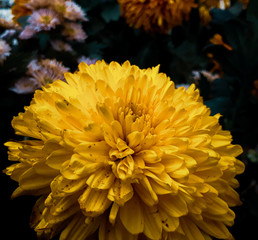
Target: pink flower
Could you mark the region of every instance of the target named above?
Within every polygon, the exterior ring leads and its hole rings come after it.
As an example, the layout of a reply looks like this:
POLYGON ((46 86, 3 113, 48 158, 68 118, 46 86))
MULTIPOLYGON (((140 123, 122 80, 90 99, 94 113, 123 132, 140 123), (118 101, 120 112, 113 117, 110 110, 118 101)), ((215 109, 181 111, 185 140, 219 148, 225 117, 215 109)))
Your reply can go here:
POLYGON ((55 60, 47 59, 46 59, 38 61, 36 60, 31 61, 29 65, 28 66, 28 75, 30 75, 35 78, 39 86, 46 85, 47 83, 51 83, 56 80, 59 79, 64 80, 64 76, 63 76, 65 72, 69 71, 69 68, 64 67, 62 63, 55 60))
POLYGON ((42 60, 32 60, 27 67, 28 68, 27 75, 27 76, 22 78, 18 80, 10 90, 16 93, 21 94, 25 94, 32 93, 36 90, 49 83, 51 83, 57 80, 58 79, 65 80, 64 77, 64 73, 70 70, 68 69, 70 68, 66 68, 62 63, 57 61, 54 58, 53 60, 49 59, 46 59, 42 60))
POLYGON ((77 60, 78 64, 82 62, 84 62, 88 65, 94 64, 99 60, 94 58, 94 59, 88 57, 82 56, 77 60))
POLYGON ((19 79, 10 90, 18 94, 27 94, 32 93, 37 89, 39 88, 38 84, 36 80, 36 79, 29 77, 24 77, 20 79, 19 79))
POLYGON ((65 23, 64 24, 64 29, 62 33, 63 35, 67 37, 68 40, 76 40, 80 42, 83 42, 87 37, 87 36, 83 29, 82 30, 82 25, 78 23, 71 22, 67 22, 65 23))
POLYGON ((71 1, 66 1, 65 3, 65 7, 64 18, 66 18, 72 21, 80 20, 85 21, 88 19, 85 16, 85 14, 79 5, 71 1))
POLYGON ((60 24, 59 16, 58 15, 54 10, 48 9, 40 9, 38 10, 33 12, 33 14, 29 17, 28 21, 30 24, 31 28, 38 32, 43 30, 48 31, 51 29, 56 27, 56 25, 60 24))

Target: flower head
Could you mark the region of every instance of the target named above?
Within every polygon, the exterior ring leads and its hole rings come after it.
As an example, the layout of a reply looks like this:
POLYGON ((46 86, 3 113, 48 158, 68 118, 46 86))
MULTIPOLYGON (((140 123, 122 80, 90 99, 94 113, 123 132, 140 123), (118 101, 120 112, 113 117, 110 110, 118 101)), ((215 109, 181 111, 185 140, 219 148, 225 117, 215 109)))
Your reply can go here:
POLYGON ((85 14, 79 5, 71 1, 66 1, 65 4, 65 8, 64 17, 72 21, 80 20, 85 21, 88 19, 85 16, 85 14))
POLYGON ((34 93, 36 89, 40 88, 39 87, 37 82, 35 78, 29 77, 24 77, 15 82, 14 86, 10 88, 10 90, 18 94, 27 94, 34 93))
POLYGON ((64 67, 62 63, 57 61, 54 58, 53 60, 49 59, 43 59, 38 61, 36 60, 32 60, 29 64, 28 66, 27 77, 22 78, 17 81, 14 86, 9 90, 11 90, 19 94, 23 94, 32 93, 36 90, 49 83, 51 83, 59 79, 63 81, 64 81, 64 73, 70 70, 69 69, 69 68, 64 67))
POLYGON ((58 79, 63 80, 64 80, 64 73, 68 71, 70 69, 65 67, 64 67, 62 63, 55 60, 48 59, 44 59, 39 61, 35 60, 31 61, 29 65, 28 66, 28 75, 30 75, 36 79, 38 83, 39 87, 46 85, 47 83, 51 83, 58 79))
POLYGON ((147 0, 118 0, 121 8, 122 15, 125 17, 128 24, 136 28, 142 28, 148 32, 155 32, 166 33, 170 30, 175 26, 181 25, 183 21, 188 20, 190 12, 192 8, 197 6, 194 2, 194 0, 147 0))
POLYGON ((30 27, 34 29, 34 30, 38 32, 43 30, 48 31, 51 29, 53 29, 57 26, 56 25, 60 24, 60 20, 58 14, 54 11, 50 9, 40 9, 38 10, 33 12, 33 14, 29 17, 28 22, 29 24, 30 22, 30 27))
POLYGON ((115 62, 107 64, 103 61, 99 61, 95 64, 80 63, 78 72, 65 74, 66 82, 58 80, 35 93, 34 98, 25 111, 13 119, 12 124, 17 134, 26 136, 32 139, 19 142, 8 142, 10 160, 20 162, 7 168, 5 172, 20 184, 13 194, 13 197, 28 194, 40 196, 33 209, 31 223, 40 238, 49 239, 61 231, 60 239, 83 240, 98 230, 100 240, 117 239, 208 239, 212 236, 222 239, 232 239, 226 226, 232 225, 234 220, 234 212, 229 208, 240 203, 239 196, 234 189, 239 185, 234 176, 244 171, 244 164, 235 158, 243 151, 240 146, 231 144, 232 138, 229 132, 222 130, 218 120, 220 115, 210 116, 210 111, 203 103, 198 91, 193 84, 186 91, 183 87, 175 89, 174 84, 165 74, 159 73, 159 67, 142 70, 128 62, 121 65, 115 62))
POLYGON ((75 40, 81 42, 83 42, 87 37, 87 36, 83 29, 81 24, 79 23, 70 22, 66 22, 65 24, 64 22, 64 30, 63 28, 62 34, 67 37, 67 39, 71 41, 71 40, 75 40))
POLYGON ((1 39, 0 40, 0 64, 2 64, 6 58, 10 55, 11 48, 7 42, 5 40, 1 39))

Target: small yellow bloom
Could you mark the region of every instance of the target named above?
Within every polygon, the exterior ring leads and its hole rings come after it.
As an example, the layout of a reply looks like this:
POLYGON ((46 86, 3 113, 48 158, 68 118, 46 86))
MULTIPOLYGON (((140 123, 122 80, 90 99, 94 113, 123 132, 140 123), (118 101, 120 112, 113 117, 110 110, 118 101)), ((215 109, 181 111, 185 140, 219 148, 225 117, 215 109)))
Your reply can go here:
POLYGON ((142 28, 148 32, 153 32, 166 33, 174 27, 182 24, 183 21, 187 21, 192 8, 197 6, 194 2, 194 0, 133 0, 118 0, 121 10, 122 14, 125 18, 128 24, 136 28, 142 28))
POLYGON ((220 45, 226 48, 227 50, 232 51, 232 47, 224 42, 221 35, 220 34, 216 34, 209 40, 212 44, 219 45, 220 45))
POLYGON ((84 240, 98 230, 99 240, 153 239, 193 239, 204 240, 213 237, 221 239, 233 239, 227 227, 233 224, 235 213, 229 208, 240 204, 239 196, 234 189, 239 185, 234 176, 244 171, 244 164, 235 158, 243 151, 240 146, 231 144, 232 138, 230 132, 222 130, 218 120, 221 115, 210 116, 210 109, 204 105, 198 91, 193 84, 186 90, 182 87, 175 90, 174 83, 164 74, 159 72, 159 67, 140 70, 137 66, 132 66, 128 61, 121 65, 116 62, 107 63, 99 61, 95 64, 88 65, 82 62, 79 66, 79 72, 65 74, 66 82, 58 80, 36 92, 30 106, 26 107, 24 112, 13 119, 12 124, 17 134, 29 137, 29 140, 5 143, 9 150, 9 160, 18 162, 5 169, 6 174, 19 183, 19 187, 13 192, 13 197, 24 195, 35 195, 40 196, 33 209, 31 224, 41 239, 50 239, 61 232, 60 239, 75 240, 84 240))

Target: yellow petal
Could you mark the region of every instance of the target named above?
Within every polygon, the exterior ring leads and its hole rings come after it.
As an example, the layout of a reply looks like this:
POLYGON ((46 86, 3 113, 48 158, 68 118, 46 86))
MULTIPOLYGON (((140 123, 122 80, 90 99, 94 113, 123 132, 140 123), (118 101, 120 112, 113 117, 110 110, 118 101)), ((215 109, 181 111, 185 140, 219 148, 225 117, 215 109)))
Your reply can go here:
POLYGON ((81 190, 86 186, 85 179, 71 180, 65 178, 61 175, 59 175, 51 182, 51 186, 52 194, 56 197, 63 197, 74 193, 81 190))
POLYGON ((61 168, 61 166, 65 161, 70 159, 71 157, 71 153, 65 149, 59 149, 54 151, 48 156, 46 160, 46 164, 50 167, 57 170, 61 168))
POLYGON ((96 108, 99 114, 106 123, 109 123, 113 121, 114 119, 113 113, 112 112, 109 107, 104 104, 100 103, 99 102, 96 106, 96 108))
POLYGON ((86 182, 91 188, 102 189, 109 189, 113 183, 115 178, 114 174, 113 174, 111 169, 105 168, 101 169, 99 169, 94 173, 92 173, 86 182))
POLYGON ((136 192, 143 202, 149 206, 152 206, 157 204, 158 203, 158 199, 157 195, 152 188, 152 187, 147 177, 142 177, 144 178, 140 180, 139 183, 136 183, 133 185, 136 192))
POLYGON ((217 148, 229 145, 231 143, 232 139, 232 138, 227 136, 219 135, 217 135, 217 134, 213 136, 212 139, 211 145, 216 148, 217 148))
POLYGON ((181 226, 184 233, 188 240, 197 240, 195 239, 201 240, 205 240, 205 239, 203 235, 199 229, 192 221, 185 218, 181 218, 180 221, 180 226, 181 226))
POLYGON ((110 160, 108 156, 110 148, 108 144, 104 141, 100 141, 98 142, 86 142, 82 143, 75 148, 74 151, 84 157, 90 161, 94 162, 98 162, 106 160, 110 160))
POLYGON ((123 206, 127 201, 131 199, 134 193, 133 194, 133 189, 130 182, 125 181, 118 179, 116 179, 114 183, 110 189, 108 193, 108 199, 112 201, 115 201, 118 205, 123 206))
POLYGON ((213 197, 215 196, 210 197, 206 196, 206 200, 209 201, 209 204, 207 204, 207 209, 206 207, 205 211, 207 214, 211 213, 213 215, 221 215, 225 214, 229 211, 228 204, 224 201, 218 197, 213 197))
POLYGON ((96 217, 103 213, 104 213, 105 210, 110 206, 111 202, 107 197, 108 191, 106 190, 96 190, 89 187, 87 187, 87 188, 78 200, 81 209, 86 216, 96 217))
POLYGON ((112 205, 109 215, 109 222, 113 225, 115 224, 116 218, 120 207, 119 206, 115 201, 112 205))
POLYGON ((217 238, 222 239, 230 239, 232 236, 225 225, 222 222, 218 221, 210 220, 206 218, 204 218, 203 221, 201 221, 195 222, 198 227, 208 234, 217 238))
POLYGON ((137 157, 142 158, 145 162, 149 163, 153 163, 160 162, 161 160, 158 156, 156 152, 153 150, 143 150, 134 155, 137 157))
POLYGON ((214 181, 220 178, 222 175, 223 174, 220 168, 218 167, 214 167, 206 170, 200 171, 196 171, 195 174, 196 175, 204 179, 205 179, 206 182, 209 182, 214 181))
POLYGON ((182 167, 169 174, 172 178, 183 178, 188 176, 189 175, 189 171, 186 167, 182 167))
POLYGON ((159 202, 160 206, 164 209, 166 209, 167 213, 173 217, 180 217, 185 215, 189 212, 188 211, 187 205, 185 201, 179 194, 174 196, 169 194, 170 195, 160 195, 159 198, 159 202))
POLYGON ((132 234, 138 234, 142 232, 143 232, 144 226, 145 225, 144 218, 142 210, 142 207, 137 197, 133 197, 122 207, 120 207, 119 214, 121 221, 128 232, 129 232, 132 234))
POLYGON ((99 219, 97 218, 93 218, 89 224, 85 224, 85 216, 80 214, 76 214, 78 215, 75 215, 66 227, 62 232, 59 239, 62 240, 82 240, 86 239, 89 235, 93 234, 97 229, 100 223, 99 219))
POLYGON ((136 240, 138 239, 138 235, 136 233, 135 235, 130 233, 131 232, 128 232, 121 222, 119 218, 115 226, 114 227, 116 240, 125 240, 123 239, 131 240, 136 240))
POLYGON ((73 180, 79 179, 83 177, 88 177, 88 176, 104 166, 104 163, 98 162, 92 162, 81 158, 81 156, 77 155, 73 155, 72 159, 69 162, 69 160, 64 163, 61 168, 60 171, 64 177, 68 179, 73 180))
POLYGON ((134 149, 135 148, 142 143, 142 142, 144 138, 144 134, 141 132, 135 131, 133 132, 128 135, 127 134, 127 139, 129 144, 128 144, 130 148, 134 149))
POLYGON ((163 229, 168 232, 172 232, 174 231, 178 228, 179 224, 179 218, 175 217, 173 217, 167 214, 166 209, 164 209, 159 206, 159 210, 160 216, 162 223, 163 229))
POLYGON ((159 239, 161 239, 162 229, 162 224, 161 220, 157 207, 147 207, 147 206, 143 204, 144 205, 143 207, 144 225, 144 229, 143 233, 149 238, 154 240, 159 239))
POLYGON ((103 218, 100 225, 99 230, 98 239, 101 240, 112 240, 116 239, 115 233, 115 229, 108 221, 107 222, 105 218, 103 218))
POLYGON ((52 180, 53 180, 53 176, 47 176, 39 175, 34 168, 30 168, 20 176, 19 183, 20 183, 20 187, 25 190, 34 190, 43 188, 49 186, 52 180))

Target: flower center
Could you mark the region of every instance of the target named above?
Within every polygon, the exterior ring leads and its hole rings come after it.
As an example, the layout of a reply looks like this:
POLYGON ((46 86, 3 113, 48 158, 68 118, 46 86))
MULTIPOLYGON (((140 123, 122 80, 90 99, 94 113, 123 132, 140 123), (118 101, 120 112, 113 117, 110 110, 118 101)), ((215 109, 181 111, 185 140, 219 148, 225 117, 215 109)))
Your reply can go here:
POLYGON ((109 151, 109 155, 110 159, 109 163, 112 167, 112 171, 116 177, 123 180, 128 179, 133 179, 137 178, 138 168, 136 161, 135 163, 134 155, 141 151, 145 136, 149 133, 151 128, 150 119, 150 115, 146 112, 144 107, 136 104, 130 103, 130 105, 126 107, 119 107, 117 118, 109 125, 106 124, 104 128, 105 135, 105 139, 111 147, 109 151))
POLYGON ((45 16, 41 16, 41 23, 45 24, 46 25, 50 24, 51 20, 51 17, 47 15, 43 15, 45 16))

